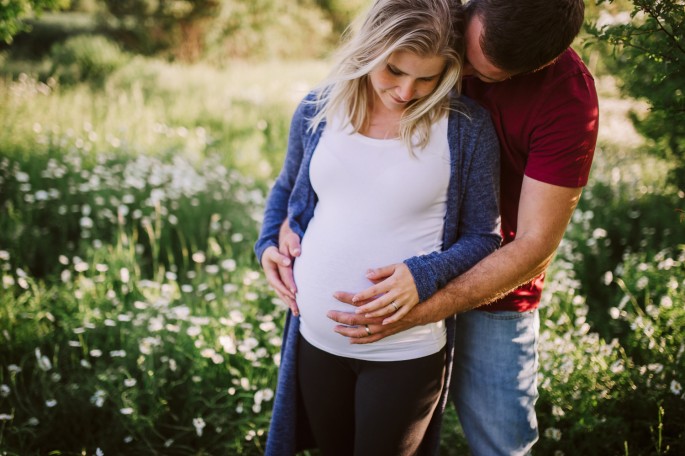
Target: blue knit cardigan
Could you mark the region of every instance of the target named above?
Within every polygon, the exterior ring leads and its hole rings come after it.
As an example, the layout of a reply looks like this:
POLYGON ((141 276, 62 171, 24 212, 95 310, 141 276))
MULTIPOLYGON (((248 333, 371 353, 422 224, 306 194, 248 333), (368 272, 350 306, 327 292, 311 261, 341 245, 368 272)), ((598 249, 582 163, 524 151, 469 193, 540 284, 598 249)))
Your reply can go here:
MULTIPOLYGON (((448 119, 448 142, 450 150, 450 177, 443 238, 443 250, 410 258, 404 261, 413 275, 420 301, 426 300, 453 278, 466 271, 498 247, 501 241, 499 211, 499 144, 488 113, 473 101, 462 96, 451 100, 452 109, 448 119)), ((311 159, 325 126, 323 121, 312 131, 310 121, 318 111, 313 91, 300 103, 292 118, 287 153, 283 167, 268 197, 262 229, 254 248, 259 262, 266 247, 278 245, 279 227, 287 217, 292 230, 302 237, 313 215, 318 199, 311 185, 309 171, 311 159)), ((266 456, 292 456, 302 449, 314 447, 298 391, 296 360, 299 319, 288 312, 285 326, 278 380, 266 450, 266 456)), ((442 416, 446 405, 454 350, 454 323, 456 316, 446 319, 447 339, 447 350, 444 388, 437 407, 421 446, 420 455, 438 454, 442 416)))

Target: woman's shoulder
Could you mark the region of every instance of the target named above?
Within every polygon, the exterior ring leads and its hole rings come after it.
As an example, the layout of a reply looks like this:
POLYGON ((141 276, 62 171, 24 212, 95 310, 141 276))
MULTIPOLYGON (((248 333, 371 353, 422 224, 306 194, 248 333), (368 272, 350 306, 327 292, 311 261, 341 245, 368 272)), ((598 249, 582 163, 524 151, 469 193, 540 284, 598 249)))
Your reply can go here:
POLYGON ((490 116, 488 111, 484 107, 474 100, 463 94, 453 95, 450 100, 450 117, 452 121, 457 121, 460 119, 467 119, 471 121, 480 123, 486 121, 490 121, 490 116))
POLYGON ((292 119, 296 121, 309 120, 315 117, 322 107, 322 92, 317 89, 313 89, 306 94, 300 101, 296 108, 292 119))
POLYGON ((477 102, 464 95, 456 96, 451 99, 451 108, 448 123, 448 137, 453 140, 458 139, 462 144, 467 143, 484 147, 490 144, 496 145, 498 140, 495 129, 489 112, 477 102))

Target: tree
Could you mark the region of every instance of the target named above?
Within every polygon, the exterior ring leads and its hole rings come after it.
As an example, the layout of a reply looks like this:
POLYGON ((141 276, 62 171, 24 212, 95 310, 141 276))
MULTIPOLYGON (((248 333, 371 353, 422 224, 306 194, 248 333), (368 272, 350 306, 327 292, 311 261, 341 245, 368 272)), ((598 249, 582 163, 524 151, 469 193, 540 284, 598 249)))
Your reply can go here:
POLYGON ((14 36, 28 28, 23 19, 34 14, 39 14, 43 11, 48 10, 55 10, 65 8, 69 6, 71 0, 5 0, 0 3, 0 39, 9 45, 12 41, 14 36))
MULTIPOLYGON (((620 86, 624 94, 647 101, 651 109, 645 118, 632 113, 632 119, 638 131, 654 141, 654 150, 662 156, 676 161, 677 167, 674 177, 681 188, 685 188, 685 102, 685 0, 631 0, 632 11, 614 14, 606 17, 590 28, 591 34, 601 41, 609 44, 613 50, 613 58, 606 62, 610 71, 620 79, 620 86)), ((615 0, 598 0, 597 4, 612 4, 615 0)))
POLYGON ((205 22, 218 14, 222 2, 218 0, 105 0, 105 4, 109 12, 118 19, 119 23, 117 28, 125 34, 122 38, 134 47, 138 47, 140 51, 149 54, 172 48, 177 50, 185 60, 197 60, 202 50, 205 22))
POLYGON ((242 58, 320 56, 337 41, 340 33, 366 0, 128 0, 104 0, 109 16, 107 20, 127 48, 147 54, 166 54, 185 61, 193 61, 205 57, 221 60, 222 55, 242 58))

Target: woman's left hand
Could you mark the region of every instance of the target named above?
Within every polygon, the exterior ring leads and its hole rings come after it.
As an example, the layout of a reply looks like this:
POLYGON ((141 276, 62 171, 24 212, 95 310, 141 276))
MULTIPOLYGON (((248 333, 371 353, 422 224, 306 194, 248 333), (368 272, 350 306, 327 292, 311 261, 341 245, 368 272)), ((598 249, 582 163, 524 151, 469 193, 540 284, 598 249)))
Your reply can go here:
POLYGON ((356 310, 356 314, 364 314, 367 318, 390 316, 383 320, 383 324, 395 322, 402 318, 419 302, 419 298, 414 279, 408 267, 403 262, 367 271, 366 277, 376 284, 354 295, 353 302, 363 302, 372 298, 368 303, 361 306, 356 310))

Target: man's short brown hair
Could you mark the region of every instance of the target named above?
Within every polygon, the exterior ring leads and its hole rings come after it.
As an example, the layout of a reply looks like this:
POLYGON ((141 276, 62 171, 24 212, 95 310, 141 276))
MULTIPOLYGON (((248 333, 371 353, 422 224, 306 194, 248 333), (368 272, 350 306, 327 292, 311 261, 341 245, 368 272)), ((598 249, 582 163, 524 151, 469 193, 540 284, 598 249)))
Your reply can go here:
POLYGON ((584 0, 470 0, 466 5, 467 14, 471 17, 477 14, 483 25, 483 31, 481 35, 480 42, 484 54, 495 66, 512 74, 517 74, 537 70, 552 62, 569 47, 579 31, 584 19, 584 0))

